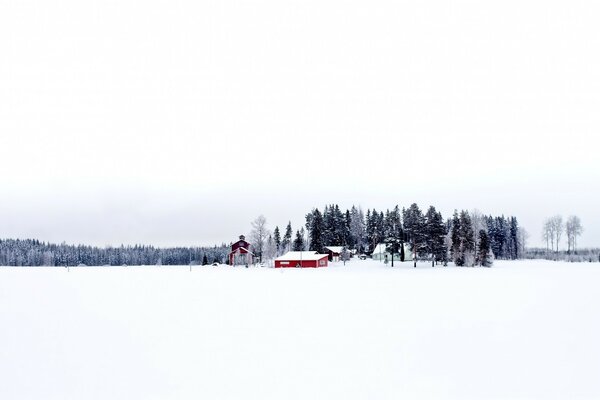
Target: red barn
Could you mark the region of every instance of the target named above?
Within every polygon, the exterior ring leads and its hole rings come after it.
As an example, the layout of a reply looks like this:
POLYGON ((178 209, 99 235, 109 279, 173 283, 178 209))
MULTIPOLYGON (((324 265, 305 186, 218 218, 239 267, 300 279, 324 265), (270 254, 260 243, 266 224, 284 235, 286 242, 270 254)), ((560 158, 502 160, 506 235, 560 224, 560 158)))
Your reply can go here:
POLYGON ((303 268, 310 267, 314 268, 319 267, 328 267, 328 254, 319 254, 315 252, 307 251, 302 252, 298 251, 291 251, 286 254, 275 259, 275 268, 296 267, 301 267, 303 268))
POLYGON ((248 243, 243 235, 239 236, 239 241, 235 242, 231 247, 231 251, 229 254, 229 265, 248 265, 253 263, 253 258, 254 254, 250 250, 250 243, 248 243))

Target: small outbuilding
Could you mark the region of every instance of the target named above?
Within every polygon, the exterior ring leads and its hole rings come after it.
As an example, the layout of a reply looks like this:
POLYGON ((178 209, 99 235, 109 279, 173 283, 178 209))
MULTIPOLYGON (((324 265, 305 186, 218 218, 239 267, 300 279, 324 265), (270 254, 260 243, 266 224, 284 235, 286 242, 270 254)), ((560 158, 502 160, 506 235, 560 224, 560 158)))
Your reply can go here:
POLYGON ((341 257, 341 253, 343 252, 343 247, 341 246, 327 246, 323 248, 325 249, 325 250, 328 254, 328 260, 331 262, 336 262, 340 261, 341 257))
MULTIPOLYGON (((377 260, 382 260, 382 261, 386 260, 391 261, 391 255, 386 249, 386 244, 377 244, 371 255, 372 259, 377 260)), ((412 261, 412 253, 407 243, 404 243, 404 250, 405 256, 404 261, 412 261)), ((399 252, 394 255, 394 261, 401 261, 401 256, 399 252)))
POLYGON ((328 267, 328 254, 318 254, 317 252, 309 251, 291 251, 275 259, 275 268, 284 268, 289 267, 306 268, 328 267))

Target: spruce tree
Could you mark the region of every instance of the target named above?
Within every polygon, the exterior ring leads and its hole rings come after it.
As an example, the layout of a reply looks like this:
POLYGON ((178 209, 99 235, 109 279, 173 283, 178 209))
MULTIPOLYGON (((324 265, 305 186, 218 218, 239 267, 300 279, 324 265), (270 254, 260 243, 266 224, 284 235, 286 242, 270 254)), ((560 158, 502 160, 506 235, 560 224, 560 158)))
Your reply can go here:
POLYGON ((510 246, 509 245, 510 253, 510 259, 514 260, 518 258, 519 250, 519 242, 518 233, 519 229, 518 224, 516 217, 513 216, 509 218, 509 224, 510 246))
POLYGON ((483 229, 479 231, 479 247, 477 253, 477 263, 481 266, 487 267, 491 266, 491 261, 489 256, 490 250, 490 244, 488 235, 483 229))
POLYGON ((291 244, 292 237, 293 233, 291 222, 288 222, 288 224, 286 228, 286 231, 282 240, 281 246, 282 250, 282 252, 288 251, 291 244))
POLYGON ((460 221, 459 216, 457 210, 455 210, 453 216, 451 226, 451 251, 452 259, 456 266, 464 266, 464 260, 463 255, 461 251, 460 226, 460 221))
POLYGON ((276 226, 273 233, 273 239, 275 244, 277 257, 278 256, 280 255, 281 244, 281 240, 280 231, 278 227, 279 226, 276 226))
POLYGON ((350 212, 350 234, 352 238, 352 242, 354 246, 359 253, 363 253, 365 250, 364 248, 366 237, 365 238, 366 232, 365 221, 363 213, 361 209, 353 206, 350 212))
POLYGON ((425 219, 421 211, 416 203, 413 203, 408 209, 404 211, 403 220, 404 218, 404 227, 411 250, 413 254, 414 266, 416 269, 416 262, 421 253, 426 250, 425 237, 426 239, 425 230, 425 219))
POLYGON ((323 232, 323 218, 319 210, 315 209, 311 214, 309 230, 310 244, 310 249, 319 253, 324 253, 323 232))
POLYGON ((296 251, 303 251, 304 249, 304 240, 303 229, 297 231, 296 236, 293 243, 293 250, 296 251))
POLYGON ((355 243, 351 234, 351 215, 349 210, 345 210, 347 211, 344 213, 343 236, 343 244, 347 249, 350 248, 355 248, 355 243))
POLYGON ((464 263, 463 265, 472 266, 474 264, 475 241, 471 218, 469 214, 466 210, 462 210, 460 216, 460 228, 459 232, 461 243, 461 250, 464 263))
POLYGON ((427 251, 431 257, 432 267, 434 266, 436 262, 445 260, 446 255, 445 241, 446 233, 446 227, 443 219, 441 213, 436 211, 435 207, 431 206, 428 210, 425 219, 426 245, 427 251))
POLYGON ((367 250, 369 254, 372 253, 377 244, 376 229, 376 214, 377 214, 375 210, 372 211, 368 208, 366 216, 366 228, 367 244, 368 248, 367 250))
POLYGON ((403 232, 399 208, 396 206, 390 213, 389 209, 386 213, 384 222, 385 230, 385 237, 384 242, 386 245, 386 251, 391 254, 391 266, 394 267, 394 255, 400 253, 403 243, 403 232))

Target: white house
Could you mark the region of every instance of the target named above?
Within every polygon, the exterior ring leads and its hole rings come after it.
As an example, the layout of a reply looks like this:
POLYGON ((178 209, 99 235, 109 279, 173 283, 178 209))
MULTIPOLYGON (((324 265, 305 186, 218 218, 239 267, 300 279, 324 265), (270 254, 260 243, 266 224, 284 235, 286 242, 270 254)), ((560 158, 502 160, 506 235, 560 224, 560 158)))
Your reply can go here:
MULTIPOLYGON (((372 259, 377 260, 385 260, 386 258, 391 262, 391 255, 386 249, 386 244, 381 243, 377 245, 373 251, 372 255, 372 259)), ((405 261, 412 261, 412 253, 409 248, 409 246, 406 242, 404 245, 405 261)), ((394 261, 400 261, 400 253, 396 253, 394 256, 394 261)))

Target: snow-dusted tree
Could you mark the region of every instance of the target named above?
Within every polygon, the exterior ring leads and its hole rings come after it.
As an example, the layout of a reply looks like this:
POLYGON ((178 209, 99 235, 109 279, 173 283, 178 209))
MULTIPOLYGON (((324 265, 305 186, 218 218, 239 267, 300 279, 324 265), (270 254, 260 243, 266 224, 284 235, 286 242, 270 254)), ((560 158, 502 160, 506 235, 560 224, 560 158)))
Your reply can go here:
POLYGON ((203 256, 202 261, 202 265, 208 265, 208 259, 206 253, 203 256))
MULTIPOLYGON (((479 233, 482 229, 488 234, 488 226, 486 218, 479 210, 475 209, 470 211, 470 215, 472 223, 473 231, 478 233, 474 236, 475 240, 475 248, 479 248, 479 233)), ((489 241, 489 236, 488 239, 489 241)))
POLYGON ((289 251, 292 243, 292 238, 293 232, 291 224, 291 222, 288 222, 285 233, 282 240, 281 245, 281 253, 289 251))
POLYGON ((519 254, 519 240, 518 236, 519 228, 517 218, 513 216, 509 217, 508 236, 508 241, 507 245, 509 254, 508 255, 510 259, 517 259, 519 254))
POLYGON ((403 243, 403 239, 404 233, 402 227, 401 217, 399 208, 397 205, 391 212, 388 210, 385 215, 384 222, 385 229, 384 242, 386 245, 386 251, 390 253, 392 266, 394 266, 394 258, 395 254, 400 254, 403 243))
POLYGON ((267 228, 267 223, 266 219, 262 214, 251 223, 252 229, 250 235, 250 241, 253 247, 254 252, 259 258, 261 263, 266 239, 270 234, 267 228))
POLYGON ((306 216, 307 222, 307 226, 309 233, 310 241, 310 245, 309 249, 320 253, 324 253, 323 232, 324 227, 323 224, 323 217, 317 207, 311 213, 306 216))
POLYGON ((278 226, 276 226, 273 233, 273 238, 276 250, 276 256, 278 256, 282 253, 280 253, 281 245, 281 238, 280 231, 278 226))
POLYGON ((350 258, 350 253, 348 250, 347 246, 343 246, 342 253, 341 251, 340 257, 344 264, 345 266, 345 262, 349 260, 350 258))
POLYGON ((317 207, 315 208, 312 214, 312 217, 310 223, 310 228, 309 232, 310 240, 310 250, 314 250, 318 253, 323 253, 324 249, 325 243, 323 243, 323 216, 317 207))
POLYGON ((576 245, 577 237, 581 235, 583 231, 583 229, 580 218, 577 216, 570 216, 567 221, 565 227, 568 243, 568 253, 570 254, 572 250, 575 251, 576 245))
POLYGON ((304 251, 305 242, 304 241, 304 230, 302 227, 301 229, 297 231, 296 236, 293 243, 293 250, 296 251, 304 251))
POLYGON ((462 243, 462 249, 466 266, 473 266, 475 261, 474 253, 476 249, 475 244, 474 233, 469 213, 466 211, 462 211, 460 215, 460 232, 462 243))
POLYGON ((323 213, 323 232, 322 243, 326 246, 343 246, 345 243, 347 235, 348 235, 345 215, 341 211, 337 204, 332 204, 325 207, 323 213))
POLYGON ((275 244, 275 241, 272 235, 269 235, 266 241, 265 245, 264 254, 264 258, 270 262, 271 261, 277 256, 277 248, 275 244))
POLYGON ((453 260, 457 266, 473 266, 475 261, 475 245, 474 234, 470 217, 468 212, 464 210, 460 214, 455 210, 452 223, 452 254, 453 260))
POLYGON ((526 252, 527 241, 529 238, 529 234, 523 227, 519 227, 518 232, 518 244, 519 242, 518 249, 518 257, 519 259, 524 257, 526 252))
POLYGON ((352 236, 355 249, 361 253, 365 251, 366 235, 366 230, 364 216, 362 209, 359 206, 358 210, 354 205, 350 211, 350 235, 352 236))
POLYGON ((350 211, 346 210, 344 214, 343 234, 344 240, 344 245, 348 248, 354 248, 355 246, 354 238, 352 236, 350 231, 351 221, 350 211))
POLYGON ((460 221, 458 212, 455 208, 451 223, 450 236, 451 248, 451 257, 455 264, 455 265, 460 266, 464 265, 464 261, 462 257, 461 250, 460 227, 460 221))
POLYGON ((446 245, 446 226, 442 217, 441 213, 436 211, 435 207, 431 206, 428 210, 425 216, 425 231, 426 237, 425 241, 426 245, 426 250, 430 255, 433 267, 437 261, 445 261, 447 252, 446 245))
POLYGON ((416 263, 418 258, 422 252, 426 251, 425 219, 421 211, 416 203, 413 203, 407 210, 403 210, 403 221, 404 231, 408 241, 411 250, 413 254, 414 266, 416 269, 416 263))
POLYGON ((487 232, 483 229, 481 229, 478 234, 479 238, 478 242, 477 253, 476 261, 478 265, 486 267, 490 267, 492 265, 491 258, 491 253, 489 239, 487 232))

